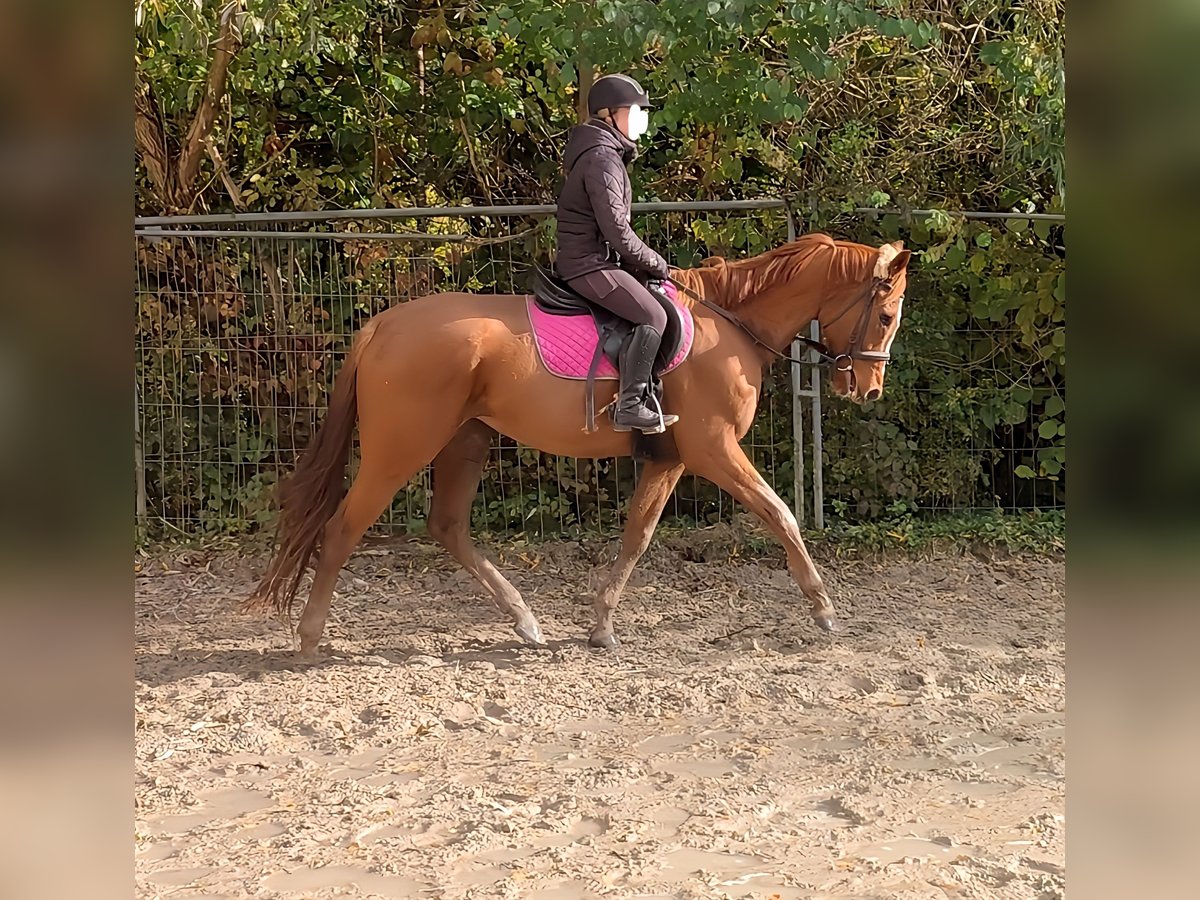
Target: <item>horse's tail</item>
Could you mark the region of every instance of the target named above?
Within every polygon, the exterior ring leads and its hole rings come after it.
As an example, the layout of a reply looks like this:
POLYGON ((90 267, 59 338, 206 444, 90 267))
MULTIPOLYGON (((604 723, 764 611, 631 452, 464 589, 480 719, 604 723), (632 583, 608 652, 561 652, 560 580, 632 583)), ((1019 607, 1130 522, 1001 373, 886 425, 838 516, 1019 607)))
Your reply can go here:
POLYGON ((325 525, 337 510, 345 491, 344 476, 357 417, 357 370, 362 355, 376 328, 375 322, 368 322, 363 328, 335 382, 325 419, 297 464, 293 474, 283 481, 279 489, 280 512, 275 539, 276 549, 265 574, 244 605, 247 609, 262 609, 282 615, 289 614, 308 563, 318 548, 325 525))

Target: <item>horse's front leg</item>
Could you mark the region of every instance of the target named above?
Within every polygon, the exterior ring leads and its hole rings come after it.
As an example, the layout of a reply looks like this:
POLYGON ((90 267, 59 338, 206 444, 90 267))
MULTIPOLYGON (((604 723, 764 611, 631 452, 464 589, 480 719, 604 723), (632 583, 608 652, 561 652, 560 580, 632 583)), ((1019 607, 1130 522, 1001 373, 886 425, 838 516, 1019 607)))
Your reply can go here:
POLYGON ((839 628, 831 599, 802 539, 798 524, 792 512, 764 480, 744 453, 733 433, 729 432, 718 439, 699 447, 685 457, 687 467, 727 492, 758 516, 778 538, 786 549, 789 571, 811 604, 812 615, 816 624, 825 631, 834 632, 839 628))
POLYGON ((589 638, 589 644, 594 647, 614 648, 618 643, 613 630, 613 614, 620 601, 623 590, 636 564, 647 548, 663 509, 684 470, 683 465, 678 463, 646 463, 631 500, 618 557, 593 601, 597 619, 589 638))

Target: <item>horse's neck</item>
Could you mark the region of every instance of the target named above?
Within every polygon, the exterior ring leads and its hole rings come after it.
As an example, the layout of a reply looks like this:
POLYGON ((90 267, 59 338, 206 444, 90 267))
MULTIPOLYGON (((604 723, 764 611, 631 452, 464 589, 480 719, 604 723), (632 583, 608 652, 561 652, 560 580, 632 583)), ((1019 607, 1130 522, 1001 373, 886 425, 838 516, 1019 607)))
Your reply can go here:
POLYGON ((784 281, 773 280, 755 264, 757 259, 743 262, 736 266, 722 266, 698 270, 708 292, 706 296, 713 297, 718 304, 734 313, 754 335, 776 350, 784 351, 795 336, 820 314, 821 301, 829 292, 830 286, 822 265, 820 275, 813 271, 813 265, 805 266, 791 279, 784 281))

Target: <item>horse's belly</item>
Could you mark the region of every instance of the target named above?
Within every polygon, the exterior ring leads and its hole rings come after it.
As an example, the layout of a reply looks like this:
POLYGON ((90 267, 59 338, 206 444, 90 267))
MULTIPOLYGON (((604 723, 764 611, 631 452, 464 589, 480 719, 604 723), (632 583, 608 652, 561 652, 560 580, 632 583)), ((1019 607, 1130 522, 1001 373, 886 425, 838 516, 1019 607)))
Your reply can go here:
POLYGON ((618 434, 606 425, 606 414, 597 416, 597 432, 589 434, 585 429, 583 406, 581 402, 576 413, 568 417, 539 415, 536 409, 523 410, 516 414, 479 417, 481 421, 524 446, 531 447, 552 455, 585 458, 600 458, 630 455, 630 438, 628 434, 618 434))

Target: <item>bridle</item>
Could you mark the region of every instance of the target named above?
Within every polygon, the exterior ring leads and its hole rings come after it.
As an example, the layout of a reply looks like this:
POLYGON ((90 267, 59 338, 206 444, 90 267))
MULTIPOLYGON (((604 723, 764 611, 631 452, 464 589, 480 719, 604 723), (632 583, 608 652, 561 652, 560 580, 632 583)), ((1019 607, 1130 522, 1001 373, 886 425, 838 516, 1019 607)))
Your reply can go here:
POLYGON ((839 321, 855 308, 861 307, 861 312, 845 351, 841 353, 834 353, 823 342, 798 335, 794 338, 816 355, 817 361, 800 359, 776 349, 765 342, 732 312, 716 305, 703 298, 673 278, 668 276, 668 280, 689 297, 732 323, 761 347, 776 357, 798 365, 828 365, 838 372, 849 372, 852 392, 856 386, 856 378, 853 368, 853 361, 887 362, 891 357, 889 350, 864 350, 860 345, 865 334, 870 315, 874 307, 874 296, 882 290, 889 292, 892 287, 891 280, 874 276, 862 292, 834 318, 820 327, 824 329, 839 321))

